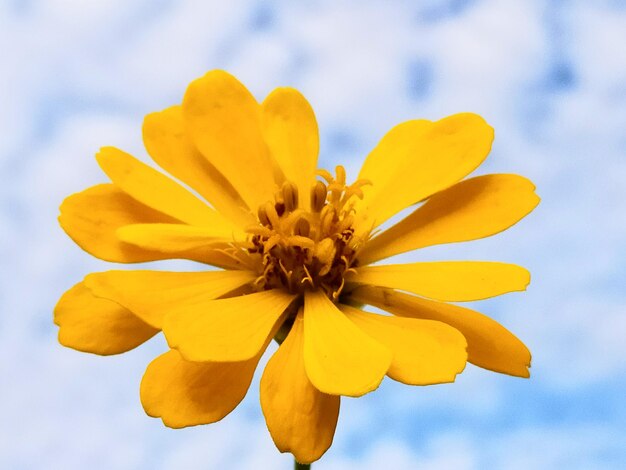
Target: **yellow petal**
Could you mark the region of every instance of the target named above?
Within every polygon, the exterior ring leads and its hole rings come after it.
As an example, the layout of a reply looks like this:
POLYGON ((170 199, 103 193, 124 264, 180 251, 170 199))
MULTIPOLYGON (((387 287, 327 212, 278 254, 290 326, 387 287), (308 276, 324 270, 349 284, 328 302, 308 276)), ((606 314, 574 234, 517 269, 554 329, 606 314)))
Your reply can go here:
POLYGON ((358 302, 366 303, 388 311, 396 315, 414 318, 435 320, 446 323, 460 331, 466 338, 468 345, 467 349, 469 362, 480 367, 494 371, 520 377, 529 377, 528 367, 530 367, 531 355, 528 349, 515 335, 494 320, 473 310, 453 305, 431 301, 387 289, 365 286, 352 291, 350 298, 358 302))
POLYGON ((275 187, 273 163, 262 137, 260 126, 260 106, 246 88, 233 76, 223 71, 215 70, 194 81, 188 87, 182 103, 185 128, 196 147, 220 173, 226 177, 250 208, 254 211, 263 203, 273 199, 275 187))
POLYGON ((373 185, 365 189, 365 198, 359 209, 360 223, 368 229, 379 225, 401 210, 425 198, 454 184, 466 176, 479 166, 489 153, 493 137, 493 129, 479 116, 469 113, 453 115, 433 123, 425 121, 412 121, 402 124, 391 130, 368 156, 358 177, 372 181, 373 185))
POLYGON ((308 102, 301 93, 294 89, 285 87, 275 89, 265 100, 262 105, 262 127, 265 140, 274 159, 281 168, 286 179, 293 182, 298 187, 300 206, 307 211, 310 206, 310 196, 311 188, 314 183, 319 149, 319 140, 318 127, 314 112, 308 102))
POLYGON ((86 277, 84 282, 95 295, 111 300, 128 309, 147 323, 161 329, 164 315, 169 312, 184 305, 192 305, 201 302, 215 299, 234 290, 243 285, 254 280, 255 276, 251 272, 245 271, 168 272, 162 271, 110 271, 90 274, 86 277))
POLYGON ((134 224, 122 227, 117 230, 117 236, 125 242, 145 249, 165 253, 175 254, 191 250, 219 245, 226 245, 236 239, 242 241, 243 235, 228 228, 217 226, 202 227, 179 224, 134 224))
POLYGON ((174 258, 189 259, 229 269, 239 269, 250 264, 251 260, 242 251, 237 259, 224 253, 223 248, 229 248, 227 244, 204 247, 195 250, 172 253, 141 248, 123 241, 117 236, 118 228, 131 224, 152 223, 171 223, 176 221, 138 202, 111 184, 101 184, 70 196, 64 200, 60 208, 59 222, 68 235, 83 249, 94 256, 107 261, 126 263, 133 263, 174 258))
POLYGON ((532 182, 522 176, 510 174, 492 174, 468 179, 430 197, 424 204, 403 220, 369 241, 359 255, 360 263, 368 264, 398 254, 421 248, 438 244, 473 240, 496 234, 510 227, 532 211, 539 202, 539 198, 534 192, 535 187, 532 182))
POLYGON ((348 280, 352 282, 405 290, 424 297, 445 301, 468 301, 479 300, 500 295, 505 293, 525 290, 530 281, 530 275, 527 270, 517 265, 497 262, 467 261, 442 261, 440 262, 423 262, 407 264, 372 266, 358 268, 358 273, 349 275, 348 280))
POLYGON ((126 153, 114 147, 103 147, 97 155, 98 162, 103 170, 111 179, 114 184, 136 200, 175 219, 188 224, 230 227, 232 225, 218 213, 174 181, 126 153))
POLYGON ((397 167, 405 163, 410 158, 419 154, 415 150, 421 141, 422 135, 432 128, 433 122, 426 120, 410 120, 397 125, 387 132, 366 158, 359 173, 359 178, 370 179, 377 187, 368 187, 367 191, 369 198, 382 190, 378 188, 392 184, 397 172, 397 167))
POLYGON ((467 359, 466 340, 458 330, 442 322, 380 315, 369 313, 345 305, 340 307, 347 317, 366 333, 393 351, 393 359, 387 375, 393 379, 409 385, 426 385, 453 382, 457 374, 463 371, 467 359))
POLYGON ((253 294, 230 298, 207 301, 203 299, 182 304, 165 316, 163 329, 170 347, 178 349, 186 360, 195 361, 242 361, 254 357, 268 338, 272 336, 280 325, 286 309, 295 297, 279 290, 270 290, 253 294))
POLYGON ((391 351, 356 327, 328 298, 322 291, 307 291, 305 295, 304 318, 304 359, 307 376, 318 390, 333 395, 361 396, 377 388, 381 382, 391 363, 392 357, 391 351))
POLYGON ((243 399, 250 385, 260 355, 246 361, 222 363, 197 363, 184 360, 178 351, 170 350, 150 363, 142 379, 140 389, 140 398, 145 411, 150 417, 160 417, 165 425, 172 428, 180 428, 219 421, 231 412, 243 399))
POLYGON ((82 282, 77 284, 65 293, 58 302, 54 310, 54 323, 60 327, 58 338, 60 343, 66 346, 80 351, 103 355, 109 355, 122 353, 132 349, 146 341, 159 331, 147 324, 131 312, 112 301, 95 297, 82 282))
POLYGON ((256 222, 254 217, 230 182, 195 148, 184 129, 181 106, 173 106, 162 111, 149 114, 145 117, 143 125, 143 138, 146 149, 155 162, 169 173, 187 184, 207 200, 222 214, 242 227, 246 227, 256 222))
POLYGON ((123 242, 116 236, 116 231, 119 227, 130 224, 159 222, 172 223, 173 219, 136 201, 111 184, 101 184, 72 195, 65 199, 60 208, 59 222, 64 230, 80 247, 94 256, 106 261, 126 263, 140 262, 164 259, 170 256, 151 250, 146 250, 123 242))
POLYGON ((277 448, 282 452, 291 452, 299 463, 310 463, 319 459, 332 444, 339 413, 340 397, 323 393, 316 389, 306 375, 304 363, 304 328, 302 314, 299 313, 288 336, 267 364, 260 383, 260 399, 267 426, 277 448))

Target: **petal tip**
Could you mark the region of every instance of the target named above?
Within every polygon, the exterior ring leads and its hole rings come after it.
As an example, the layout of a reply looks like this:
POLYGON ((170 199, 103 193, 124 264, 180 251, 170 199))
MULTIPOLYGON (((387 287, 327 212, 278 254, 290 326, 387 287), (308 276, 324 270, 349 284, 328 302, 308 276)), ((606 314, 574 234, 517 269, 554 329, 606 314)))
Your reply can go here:
POLYGON ((115 157, 115 153, 120 152, 120 150, 115 147, 111 146, 101 146, 95 155, 96 160, 98 163, 104 170, 103 165, 107 165, 108 161, 115 157))
POLYGON ((524 285, 522 289, 522 291, 526 291, 531 282, 531 275, 530 271, 525 268, 521 268, 525 270, 525 278, 524 285))
POLYGON ((537 193, 535 189, 533 193, 534 199, 531 209, 531 211, 537 207, 540 203, 542 200, 542 198, 537 193))
POLYGON ((117 228, 114 233, 118 240, 133 245, 137 245, 137 241, 136 239, 138 231, 137 225, 144 225, 142 224, 131 224, 129 225, 124 225, 117 228))

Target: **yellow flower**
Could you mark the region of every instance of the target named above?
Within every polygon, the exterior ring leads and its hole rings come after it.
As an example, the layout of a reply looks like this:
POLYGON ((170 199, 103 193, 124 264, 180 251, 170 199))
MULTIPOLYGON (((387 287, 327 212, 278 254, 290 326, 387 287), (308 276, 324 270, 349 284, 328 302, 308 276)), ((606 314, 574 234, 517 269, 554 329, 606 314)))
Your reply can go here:
POLYGON ((433 245, 471 240, 493 235, 513 225, 532 210, 539 200, 530 181, 514 174, 493 174, 461 180, 478 167, 490 151, 494 131, 481 117, 466 112, 437 121, 413 120, 394 127, 367 157, 356 181, 350 184, 341 165, 334 175, 317 167, 319 140, 315 115, 305 98, 293 88, 277 88, 260 104, 234 76, 214 70, 189 85, 181 104, 146 116, 143 128, 144 145, 154 162, 196 193, 112 146, 101 149, 96 159, 111 181, 66 198, 61 207, 60 223, 69 236, 88 253, 109 262, 132 263, 177 258, 215 266, 223 269, 185 272, 115 270, 91 274, 64 294, 54 311, 62 345, 104 356, 129 351, 162 330, 171 349, 150 363, 141 383, 141 400, 146 413, 174 428, 216 422, 232 411, 246 394, 258 362, 273 338, 282 343, 267 364, 261 379, 261 405, 271 435, 279 450, 291 453, 302 463, 317 461, 332 443, 341 395, 358 397, 377 388, 385 375, 409 385, 424 385, 452 382, 467 362, 498 372, 527 378, 531 353, 511 332, 481 313, 444 302, 473 301, 527 288, 529 272, 515 265, 496 262, 458 261, 370 265, 394 255, 433 245), (382 232, 378 227, 416 202, 418 207, 401 221, 382 232), (362 305, 373 305, 394 315, 364 312, 362 305))

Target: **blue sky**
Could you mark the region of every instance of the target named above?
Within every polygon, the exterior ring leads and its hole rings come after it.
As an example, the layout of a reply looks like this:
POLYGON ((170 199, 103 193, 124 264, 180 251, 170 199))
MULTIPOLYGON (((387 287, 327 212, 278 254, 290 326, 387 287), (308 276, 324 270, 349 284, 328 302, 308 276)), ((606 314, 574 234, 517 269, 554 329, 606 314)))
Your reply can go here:
POLYGON ((322 138, 321 164, 329 168, 342 161, 354 177, 364 156, 390 127, 410 118, 436 119, 462 110, 481 113, 497 130, 492 154, 477 173, 516 172, 533 179, 544 201, 533 214, 505 234, 476 242, 425 249, 404 259, 486 259, 519 263, 531 269, 534 279, 528 291, 474 305, 503 323, 525 341, 533 353, 532 379, 522 381, 469 366, 455 384, 420 389, 387 382, 376 392, 358 400, 344 399, 335 444, 315 468, 407 469, 614 469, 626 467, 626 360, 626 47, 626 1, 582 1, 472 0, 386 1, 132 1, 8 0, 0 3, 0 182, 0 371, 1 375, 0 467, 15 469, 206 469, 291 468, 291 458, 277 453, 264 426, 258 403, 257 378, 241 407, 219 424, 172 432, 142 413, 137 388, 145 365, 166 347, 161 337, 119 358, 99 358, 59 347, 51 311, 60 294, 89 272, 114 267, 87 256, 64 235, 56 223, 59 202, 66 196, 104 179, 93 158, 99 146, 116 145, 145 160, 140 131, 143 115, 180 101, 187 83, 212 68, 224 68, 239 77, 260 100, 275 86, 295 86, 309 98, 317 114, 322 138))

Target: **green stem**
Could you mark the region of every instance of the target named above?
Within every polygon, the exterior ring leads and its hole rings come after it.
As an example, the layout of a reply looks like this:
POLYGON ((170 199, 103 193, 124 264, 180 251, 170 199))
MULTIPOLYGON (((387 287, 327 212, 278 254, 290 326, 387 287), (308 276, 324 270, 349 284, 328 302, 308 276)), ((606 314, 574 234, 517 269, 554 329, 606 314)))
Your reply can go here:
POLYGON ((310 470, 311 466, 311 464, 302 464, 298 462, 294 459, 294 469, 297 470, 310 470))

